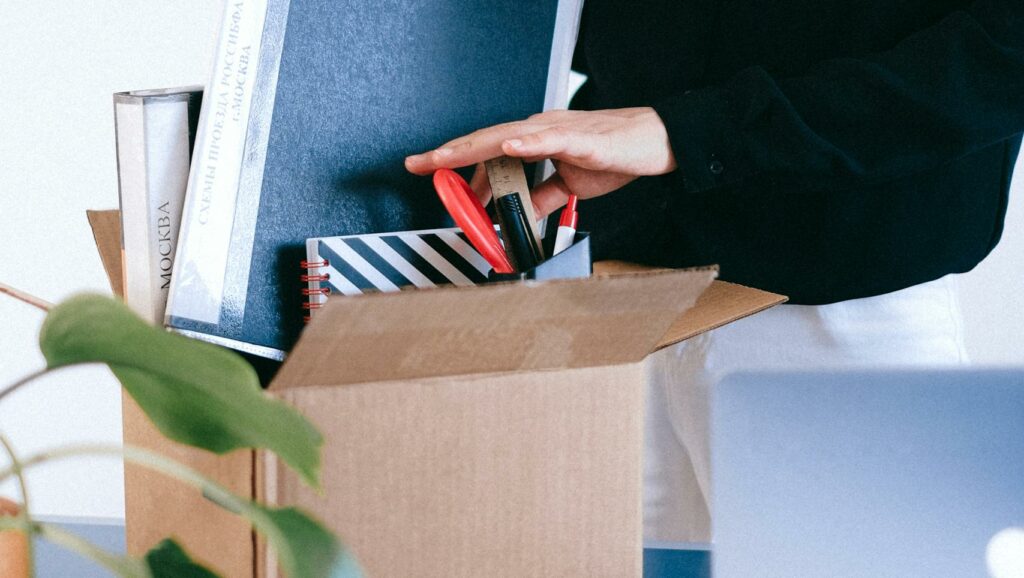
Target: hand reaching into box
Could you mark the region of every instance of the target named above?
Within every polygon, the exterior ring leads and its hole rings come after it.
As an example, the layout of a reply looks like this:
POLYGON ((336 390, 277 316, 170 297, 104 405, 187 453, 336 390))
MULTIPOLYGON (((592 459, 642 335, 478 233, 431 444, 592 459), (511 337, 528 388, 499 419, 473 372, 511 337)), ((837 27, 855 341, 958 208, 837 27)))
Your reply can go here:
POLYGON ((525 120, 485 128, 451 141, 435 150, 408 157, 405 162, 407 169, 422 176, 441 168, 456 168, 477 164, 477 170, 471 185, 483 203, 491 198, 482 162, 505 154, 531 162, 549 159, 553 161, 557 172, 534 190, 532 196, 538 219, 549 214, 566 203, 571 193, 582 199, 597 197, 616 190, 639 177, 666 174, 676 169, 677 165, 664 124, 652 107, 593 111, 554 110, 534 115, 525 120))

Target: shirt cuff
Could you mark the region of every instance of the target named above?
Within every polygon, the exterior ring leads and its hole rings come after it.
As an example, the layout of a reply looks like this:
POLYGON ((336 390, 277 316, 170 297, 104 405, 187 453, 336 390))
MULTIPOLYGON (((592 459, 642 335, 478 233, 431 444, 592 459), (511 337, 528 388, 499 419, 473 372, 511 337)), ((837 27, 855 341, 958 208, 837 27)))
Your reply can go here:
POLYGON ((677 172, 685 192, 696 193, 734 184, 751 175, 751 164, 745 161, 740 123, 733 112, 729 90, 718 88, 704 88, 673 96, 655 103, 653 107, 664 123, 678 167, 677 172))

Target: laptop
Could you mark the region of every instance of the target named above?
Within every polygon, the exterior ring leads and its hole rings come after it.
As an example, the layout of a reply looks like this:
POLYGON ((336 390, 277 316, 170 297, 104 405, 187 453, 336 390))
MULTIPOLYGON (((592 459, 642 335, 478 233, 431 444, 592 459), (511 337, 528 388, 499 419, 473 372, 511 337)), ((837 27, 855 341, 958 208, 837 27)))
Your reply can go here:
POLYGON ((712 442, 714 543, 711 568, 713 578, 973 578, 1024 578, 1024 371, 958 371, 733 375, 719 384, 713 403, 712 442))

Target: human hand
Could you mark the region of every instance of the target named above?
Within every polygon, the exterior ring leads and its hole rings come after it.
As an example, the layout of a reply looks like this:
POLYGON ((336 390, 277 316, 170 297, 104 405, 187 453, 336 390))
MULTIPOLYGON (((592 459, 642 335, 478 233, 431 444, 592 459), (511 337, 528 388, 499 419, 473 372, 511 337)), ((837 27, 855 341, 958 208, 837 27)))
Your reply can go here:
POLYGON ((569 194, 576 194, 582 199, 597 197, 619 189, 638 177, 664 174, 675 170, 677 166, 663 122, 651 107, 592 111, 555 110, 534 115, 523 121, 513 122, 482 129, 451 141, 437 149, 405 158, 406 169, 416 174, 427 175, 440 168, 456 168, 478 164, 471 186, 483 203, 490 201, 490 189, 482 163, 487 160, 504 155, 520 158, 529 163, 551 158, 557 172, 530 193, 539 219, 566 204, 569 194))

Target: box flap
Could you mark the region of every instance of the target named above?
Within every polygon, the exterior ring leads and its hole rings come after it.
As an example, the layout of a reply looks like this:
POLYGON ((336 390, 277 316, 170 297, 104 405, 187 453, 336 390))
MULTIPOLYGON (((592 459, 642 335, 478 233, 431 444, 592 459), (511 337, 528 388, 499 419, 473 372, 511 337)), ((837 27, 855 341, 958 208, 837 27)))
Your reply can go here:
POLYGON ((696 305, 682 314, 672 325, 656 346, 656 350, 684 341, 698 335, 760 312, 787 301, 788 297, 736 284, 716 280, 700 297, 696 305))
POLYGON ((682 312, 693 306, 718 273, 715 268, 649 271, 562 281, 509 283, 467 288, 451 287, 330 299, 307 328, 271 387, 275 389, 303 386, 334 385, 450 375, 597 366, 637 362, 650 353, 682 312))
MULTIPOLYGON (((648 352, 663 348, 761 311, 786 301, 786 297, 772 293, 721 281, 714 281, 700 297, 696 305, 677 317, 648 352)), ((114 293, 119 296, 123 295, 123 276, 121 264, 120 231, 120 219, 118 210, 87 211, 99 253, 114 293)), ((603 261, 594 264, 595 276, 614 276, 644 274, 672 271, 617 261, 603 261)))
MULTIPOLYGON (((685 312, 674 322, 656 346, 655 351, 664 348, 762 311, 787 301, 787 297, 777 294, 727 282, 716 280, 700 297, 696 305, 685 312)), ((666 270, 618 261, 603 261, 594 264, 594 273, 602 275, 618 275, 649 271, 666 270)))
POLYGON ((113 292, 119 297, 123 298, 123 277, 121 247, 121 235, 120 212, 116 210, 87 210, 87 216, 92 230, 99 254, 113 292))

